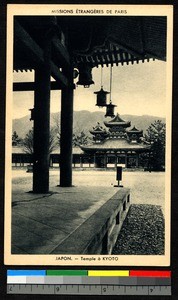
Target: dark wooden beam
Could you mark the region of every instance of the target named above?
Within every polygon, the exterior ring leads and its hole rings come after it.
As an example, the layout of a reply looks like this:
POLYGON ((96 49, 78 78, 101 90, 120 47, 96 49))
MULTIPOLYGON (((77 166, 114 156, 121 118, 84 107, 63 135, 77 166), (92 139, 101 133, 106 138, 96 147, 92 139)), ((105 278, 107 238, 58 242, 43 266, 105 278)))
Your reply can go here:
POLYGON ((109 59, 112 67, 113 67, 114 61, 111 53, 109 53, 109 59))
POLYGON ((71 76, 69 77, 69 81, 70 83, 68 87, 62 90, 61 101, 61 129, 60 150, 60 186, 63 187, 71 187, 72 185, 72 148, 73 126, 73 71, 71 68, 71 76))
POLYGON ((124 62, 123 53, 121 49, 119 52, 121 60, 121 63, 123 66, 124 62))
MULTIPOLYGON (((16 82, 14 83, 13 84, 13 89, 14 93, 16 91, 34 91, 35 89, 35 83, 33 82, 16 82)), ((49 84, 51 85, 51 90, 61 90, 61 86, 60 86, 59 82, 53 81, 49 84)))
POLYGON ((109 65, 107 57, 107 53, 105 52, 104 51, 103 55, 105 62, 105 63, 108 68, 109 65))
POLYGON ((131 63, 134 64, 134 57, 135 56, 131 55, 131 63))
MULTIPOLYGON (((34 61, 39 66, 44 64, 44 54, 42 50, 38 45, 23 27, 15 20, 15 33, 19 39, 25 50, 30 59, 34 61)), ((61 73, 56 65, 51 61, 50 60, 51 70, 51 74, 55 80, 59 82, 62 85, 60 86, 65 88, 67 85, 67 78, 61 73)))
POLYGON ((104 66, 105 60, 103 54, 101 50, 99 54, 101 65, 103 68, 104 66))
POLYGON ((126 52, 124 52, 125 56, 126 64, 128 65, 129 64, 129 60, 128 53, 126 52))
POLYGON ((116 65, 117 67, 118 65, 118 56, 117 51, 115 45, 113 48, 113 53, 116 65))
POLYGON ((49 149, 50 127, 50 87, 51 65, 50 61, 51 55, 51 41, 46 39, 44 47, 44 64, 35 70, 35 85, 34 118, 34 138, 33 142, 34 146, 33 163, 33 193, 49 193, 49 149))
POLYGON ((98 50, 97 52, 97 56, 99 61, 98 65, 102 65, 100 66, 104 67, 104 58, 102 54, 102 51, 98 50))
POLYGON ((63 45, 59 39, 55 35, 52 40, 52 44, 55 50, 55 54, 57 59, 59 60, 60 64, 63 68, 65 68, 66 71, 69 70, 70 66, 70 57, 68 52, 64 45, 63 45))

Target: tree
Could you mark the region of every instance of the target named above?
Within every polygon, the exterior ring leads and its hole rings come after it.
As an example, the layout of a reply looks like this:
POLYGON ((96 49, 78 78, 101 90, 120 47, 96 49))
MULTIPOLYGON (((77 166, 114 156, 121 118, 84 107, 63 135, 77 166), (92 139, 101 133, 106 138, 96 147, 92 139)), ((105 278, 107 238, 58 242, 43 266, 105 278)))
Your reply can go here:
MULTIPOLYGON (((29 131, 26 135, 23 141, 23 144, 22 142, 24 152, 28 154, 33 154, 34 150, 33 145, 33 138, 34 132, 33 134, 33 130, 34 129, 30 130, 29 131)), ((57 143, 56 132, 54 128, 52 128, 50 129, 49 146, 49 153, 52 153, 53 150, 57 148, 57 143)))
POLYGON ((22 141, 21 137, 20 139, 16 131, 14 131, 12 135, 12 146, 15 146, 19 145, 22 141))
POLYGON ((50 130, 49 143, 49 153, 53 153, 51 152, 57 148, 59 148, 58 138, 56 132, 56 128, 52 127, 50 130))
POLYGON ((80 145, 84 145, 88 144, 89 137, 83 132, 85 131, 81 131, 78 135, 74 133, 73 136, 73 146, 76 147, 80 145))
POLYGON ((28 154, 33 154, 33 130, 34 129, 30 130, 29 131, 26 135, 24 139, 22 144, 24 152, 28 154))
POLYGON ((165 165, 165 143, 166 129, 166 125, 161 120, 157 120, 149 126, 147 130, 147 132, 144 137, 145 142, 151 146, 150 149, 150 162, 149 162, 152 169, 152 170, 159 171, 163 170, 163 169, 165 165))
MULTIPOLYGON (((82 144, 85 145, 89 143, 90 137, 82 130, 81 132, 81 125, 80 127, 77 121, 74 128, 73 136, 73 140, 72 141, 73 147, 77 147, 82 144)), ((59 115, 55 115, 57 116, 53 117, 53 121, 55 124, 54 129, 56 137, 57 137, 58 143, 60 146, 61 134, 60 123, 60 119, 59 115)))
POLYGON ((56 136, 57 144, 60 145, 61 134, 60 131, 60 121, 59 114, 56 114, 58 115, 53 116, 53 120, 54 124, 53 129, 53 134, 56 136))

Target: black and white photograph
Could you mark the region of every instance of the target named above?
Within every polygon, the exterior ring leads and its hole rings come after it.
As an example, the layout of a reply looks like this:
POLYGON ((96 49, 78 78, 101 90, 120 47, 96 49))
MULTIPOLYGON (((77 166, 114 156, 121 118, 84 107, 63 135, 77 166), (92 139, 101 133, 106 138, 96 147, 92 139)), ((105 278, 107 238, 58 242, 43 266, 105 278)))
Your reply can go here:
POLYGON ((172 6, 150 6, 138 5, 133 8, 131 5, 28 5, 8 5, 7 40, 6 156, 5 193, 5 263, 15 264, 72 265, 153 265, 168 266, 170 262, 170 230, 171 164, 172 58, 172 6))

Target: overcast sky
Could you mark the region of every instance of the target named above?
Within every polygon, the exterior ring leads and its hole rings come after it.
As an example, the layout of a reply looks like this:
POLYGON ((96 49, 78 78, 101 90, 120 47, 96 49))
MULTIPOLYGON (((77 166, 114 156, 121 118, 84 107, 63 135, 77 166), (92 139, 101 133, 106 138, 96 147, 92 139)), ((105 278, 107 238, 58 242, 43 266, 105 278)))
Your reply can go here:
MULTIPOLYGON (((143 115, 151 115, 161 117, 165 117, 166 89, 166 63, 161 61, 152 61, 131 65, 132 64, 117 67, 113 67, 112 93, 111 97, 113 104, 117 105, 115 111, 122 115, 124 114, 143 115)), ((74 94, 74 110, 102 111, 105 115, 105 108, 99 108, 95 106, 96 102, 96 96, 93 92, 100 90, 101 84, 101 68, 94 68, 92 72, 95 84, 91 85, 90 88, 85 88, 81 86, 76 87, 74 94)), ((33 92, 13 92, 13 118, 20 118, 28 114, 30 115, 28 110, 33 107, 34 100, 33 97, 33 92)), ((51 112, 60 112, 60 91, 51 91, 51 112)), ((27 72, 14 72, 14 81, 33 81, 34 77, 33 72, 27 72)), ((105 67, 103 70, 103 89, 109 91, 110 73, 110 68, 105 67)), ((110 97, 108 94, 108 102, 110 97)))

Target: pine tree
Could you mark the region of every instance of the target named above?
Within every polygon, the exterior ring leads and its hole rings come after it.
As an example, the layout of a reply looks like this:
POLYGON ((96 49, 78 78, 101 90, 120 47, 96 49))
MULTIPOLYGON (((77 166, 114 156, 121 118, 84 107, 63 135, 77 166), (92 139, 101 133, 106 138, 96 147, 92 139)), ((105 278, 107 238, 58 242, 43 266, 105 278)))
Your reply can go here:
POLYGON ((152 169, 152 170, 156 171, 160 171, 164 169, 165 163, 165 143, 166 129, 166 125, 161 120, 157 120, 149 126, 147 130, 147 132, 144 137, 146 143, 149 144, 150 144, 150 162, 149 162, 152 169))
POLYGON ((20 139, 16 131, 14 131, 12 135, 12 146, 18 146, 22 141, 21 137, 20 139))

